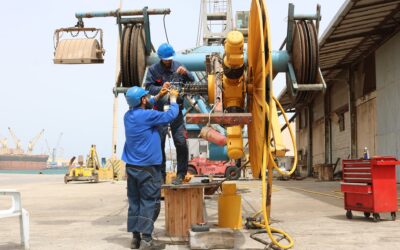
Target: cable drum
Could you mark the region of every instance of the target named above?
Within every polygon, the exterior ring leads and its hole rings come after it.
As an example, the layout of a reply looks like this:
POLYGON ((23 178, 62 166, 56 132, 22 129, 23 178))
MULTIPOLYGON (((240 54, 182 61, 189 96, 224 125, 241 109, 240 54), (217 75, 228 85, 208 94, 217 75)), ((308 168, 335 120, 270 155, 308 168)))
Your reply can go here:
POLYGON ((128 24, 124 26, 122 37, 121 48, 121 76, 122 86, 124 87, 141 86, 143 79, 145 71, 146 63, 146 55, 145 50, 146 46, 143 26, 141 24, 131 25, 133 24, 128 24))
POLYGON ((129 73, 130 71, 129 62, 129 58, 130 52, 129 54, 130 44, 130 39, 132 31, 132 25, 126 25, 125 27, 124 25, 123 33, 121 41, 121 54, 120 52, 121 58, 122 86, 125 87, 131 87, 130 81, 130 77, 129 73))
MULTIPOLYGON (((319 64, 319 52, 317 32, 314 22, 309 20, 299 20, 294 23, 293 37, 292 48, 291 47, 292 55, 292 61, 296 77, 297 83, 300 84, 312 84, 316 83, 317 79, 319 64)), ((299 91, 295 98, 293 97, 295 104, 303 104, 308 102, 312 97, 314 93, 311 91, 299 91)))

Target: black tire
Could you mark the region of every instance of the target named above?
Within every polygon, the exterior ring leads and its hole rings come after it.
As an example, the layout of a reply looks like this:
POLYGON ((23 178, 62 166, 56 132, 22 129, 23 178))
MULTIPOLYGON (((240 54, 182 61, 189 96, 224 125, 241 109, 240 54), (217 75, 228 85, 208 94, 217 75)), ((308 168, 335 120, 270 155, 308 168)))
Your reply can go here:
POLYGON ((210 230, 210 227, 206 224, 192 224, 191 229, 194 232, 206 232, 210 230))
POLYGON ((364 212, 364 214, 365 218, 369 218, 371 214, 370 212, 364 212))
POLYGON ((188 168, 187 173, 194 175, 197 175, 198 174, 196 169, 193 165, 189 165, 188 168))
POLYGON ((396 212, 391 212, 391 217, 392 221, 395 221, 396 219, 396 212))
POLYGON ((231 166, 227 168, 225 172, 225 177, 229 180, 236 180, 240 178, 240 169, 236 166, 231 166))
POLYGON ((380 221, 380 217, 379 213, 373 213, 373 218, 374 222, 376 222, 380 221))
POLYGON ((352 211, 351 210, 347 210, 346 215, 347 219, 352 219, 353 218, 352 211))
POLYGON ((98 174, 95 174, 95 177, 94 182, 97 183, 99 182, 99 178, 98 174))

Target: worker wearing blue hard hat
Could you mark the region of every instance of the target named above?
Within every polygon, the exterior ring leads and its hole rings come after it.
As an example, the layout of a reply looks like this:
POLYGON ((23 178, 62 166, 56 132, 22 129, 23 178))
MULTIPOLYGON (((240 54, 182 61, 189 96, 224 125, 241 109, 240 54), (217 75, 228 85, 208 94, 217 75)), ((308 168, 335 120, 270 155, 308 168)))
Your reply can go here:
MULTIPOLYGON (((185 83, 194 81, 193 75, 180 63, 174 60, 175 51, 171 45, 167 43, 162 43, 157 50, 157 54, 160 59, 160 61, 152 65, 148 69, 145 81, 145 86, 151 95, 155 95, 159 93, 162 88, 170 88, 173 83, 180 82, 185 83)), ((169 124, 170 126, 174 143, 176 149, 177 161, 177 176, 173 184, 180 184, 186 175, 188 167, 188 155, 187 134, 182 113, 183 99, 178 97, 178 104, 180 104, 180 110, 177 118, 169 124)), ((168 125, 158 126, 161 139, 161 144, 163 156, 162 171, 163 180, 165 181, 166 173, 166 167, 165 146, 166 136, 168 133, 168 125)), ((164 110, 164 106, 168 104, 168 98, 160 98, 155 105, 156 109, 160 111, 164 110)))
POLYGON ((165 95, 168 91, 165 87, 153 98, 148 99, 148 91, 136 86, 129 89, 126 93, 126 98, 129 108, 124 117, 125 135, 126 140, 123 151, 122 159, 126 164, 127 186, 127 193, 129 205, 128 209, 127 230, 133 233, 133 238, 131 244, 131 249, 138 249, 139 247, 145 249, 154 245, 152 238, 152 234, 154 227, 154 222, 157 218, 160 211, 161 175, 162 154, 160 145, 161 143, 158 130, 158 126, 168 124, 177 117, 179 110, 176 100, 178 92, 174 90, 170 91, 170 110, 163 112, 147 108, 149 103, 154 103, 165 95))

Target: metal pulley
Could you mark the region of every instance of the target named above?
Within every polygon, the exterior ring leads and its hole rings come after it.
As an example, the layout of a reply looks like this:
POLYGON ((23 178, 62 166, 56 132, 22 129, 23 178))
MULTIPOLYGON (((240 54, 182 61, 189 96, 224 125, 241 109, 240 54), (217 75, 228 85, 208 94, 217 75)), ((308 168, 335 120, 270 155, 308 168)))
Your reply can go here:
POLYGON ((57 29, 54 33, 54 45, 55 49, 53 62, 56 64, 83 64, 104 63, 103 55, 106 53, 103 47, 103 30, 96 28, 74 27, 70 27, 68 28, 63 28, 57 29), (70 36, 70 37, 66 39, 62 37, 66 34, 70 36))
POLYGON ((145 71, 146 65, 146 51, 145 32, 142 24, 125 24, 122 32, 121 47, 121 80, 120 84, 124 87, 141 86, 143 79, 145 71))

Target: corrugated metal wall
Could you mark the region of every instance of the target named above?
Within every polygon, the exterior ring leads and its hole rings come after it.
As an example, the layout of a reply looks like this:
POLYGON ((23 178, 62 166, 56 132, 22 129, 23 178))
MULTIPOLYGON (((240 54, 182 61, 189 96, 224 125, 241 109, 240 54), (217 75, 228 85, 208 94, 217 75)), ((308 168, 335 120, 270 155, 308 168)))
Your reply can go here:
MULTIPOLYGON (((400 78, 400 32, 377 50, 375 54, 376 58, 377 96, 377 153, 384 155, 396 155, 399 160, 400 158, 400 78)), ((398 165, 397 170, 397 179, 400 183, 400 168, 398 165)))
POLYGON ((325 130, 324 123, 324 95, 321 91, 316 97, 313 102, 313 122, 312 133, 313 141, 312 139, 313 167, 317 164, 321 164, 325 162, 325 143, 324 134, 325 130))
POLYGON ((332 143, 332 163, 336 162, 337 158, 341 158, 337 169, 341 169, 341 160, 347 159, 351 151, 350 150, 351 140, 350 117, 348 109, 348 86, 347 82, 343 81, 339 81, 332 86, 331 93, 331 110, 330 117, 331 115, 332 143), (340 115, 343 115, 344 121, 344 130, 340 130, 340 115))

